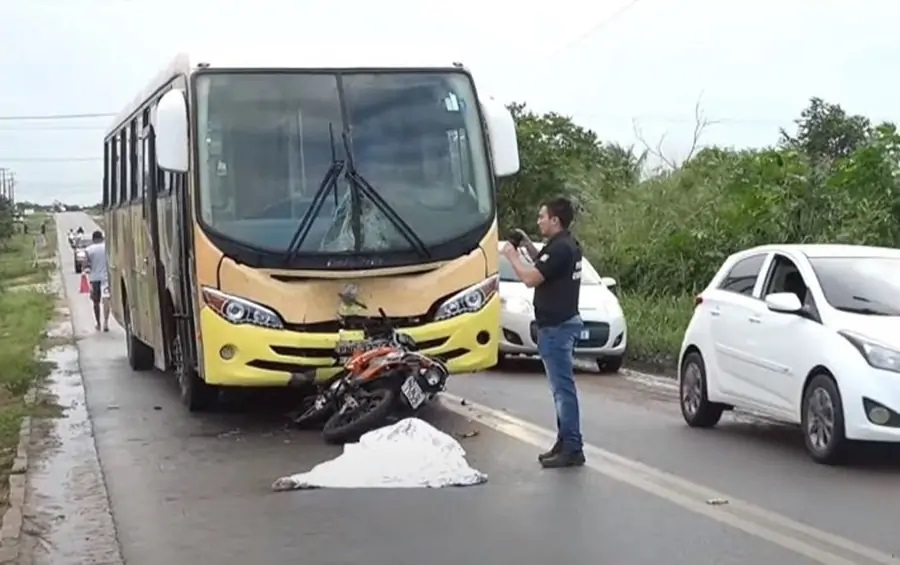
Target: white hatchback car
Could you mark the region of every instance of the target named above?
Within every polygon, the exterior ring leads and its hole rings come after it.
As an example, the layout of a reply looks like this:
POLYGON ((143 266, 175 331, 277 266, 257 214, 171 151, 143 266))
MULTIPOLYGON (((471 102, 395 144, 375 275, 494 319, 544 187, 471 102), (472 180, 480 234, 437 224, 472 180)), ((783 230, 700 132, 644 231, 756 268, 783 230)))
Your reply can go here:
POLYGON ((754 411, 779 420, 800 424, 808 452, 817 463, 838 463, 846 453, 851 440, 900 443, 900 250, 848 245, 774 245, 749 249, 730 256, 697 300, 693 317, 686 331, 680 357, 679 384, 682 415, 692 427, 712 427, 718 422, 723 411, 736 407, 754 411))
MULTIPOLYGON (((575 348, 575 356, 595 359, 602 372, 617 372, 622 365, 627 345, 625 318, 617 298, 610 289, 616 286, 615 278, 601 277, 586 258, 582 260, 582 284, 579 296, 580 314, 585 326, 575 348)), ((537 334, 533 306, 533 290, 520 281, 508 260, 500 255, 500 294, 502 305, 500 355, 537 355, 537 334)), ((543 244, 535 243, 539 250, 543 244)), ((530 261, 523 253, 523 260, 530 261)))

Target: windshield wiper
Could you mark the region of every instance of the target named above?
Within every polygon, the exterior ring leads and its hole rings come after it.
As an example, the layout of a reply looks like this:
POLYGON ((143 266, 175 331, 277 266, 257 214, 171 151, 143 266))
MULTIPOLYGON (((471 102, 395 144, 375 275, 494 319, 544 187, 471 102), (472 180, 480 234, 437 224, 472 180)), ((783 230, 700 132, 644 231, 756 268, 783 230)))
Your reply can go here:
POLYGON ((887 312, 883 310, 878 310, 866 307, 839 306, 834 309, 845 312, 865 315, 882 316, 898 316, 900 313, 896 312, 887 312))
POLYGON ((289 243, 285 260, 285 264, 289 264, 296 255, 312 227, 314 219, 320 212, 330 192, 334 191, 337 198, 337 179, 345 164, 343 160, 338 160, 333 157, 331 164, 320 184, 307 211, 301 219, 289 243))
MULTIPOLYGON (((342 139, 348 159, 345 177, 351 183, 351 187, 369 199, 374 205, 391 223, 413 248, 421 258, 427 259, 432 256, 422 240, 409 225, 381 196, 377 191, 356 169, 351 149, 348 135, 345 131, 342 135, 342 139)), ((359 239, 356 244, 359 245, 359 239)))

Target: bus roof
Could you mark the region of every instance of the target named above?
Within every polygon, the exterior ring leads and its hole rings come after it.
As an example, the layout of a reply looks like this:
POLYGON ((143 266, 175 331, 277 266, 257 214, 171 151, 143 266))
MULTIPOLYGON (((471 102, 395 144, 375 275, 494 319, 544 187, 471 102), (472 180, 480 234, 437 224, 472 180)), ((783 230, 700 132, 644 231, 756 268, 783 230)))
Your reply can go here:
POLYGON ((274 53, 270 51, 264 55, 260 55, 260 48, 244 49, 235 48, 225 51, 207 52, 196 54, 180 53, 173 58, 132 101, 117 115, 104 136, 107 137, 119 129, 124 122, 146 103, 148 99, 178 75, 188 76, 199 68, 284 69, 309 69, 320 68, 339 69, 343 68, 362 69, 390 68, 403 69, 425 69, 430 68, 441 69, 456 68, 466 70, 462 64, 445 59, 410 57, 408 52, 399 52, 395 55, 377 55, 364 49, 343 53, 323 53, 313 54, 306 51, 301 58, 294 53, 283 49, 274 53))

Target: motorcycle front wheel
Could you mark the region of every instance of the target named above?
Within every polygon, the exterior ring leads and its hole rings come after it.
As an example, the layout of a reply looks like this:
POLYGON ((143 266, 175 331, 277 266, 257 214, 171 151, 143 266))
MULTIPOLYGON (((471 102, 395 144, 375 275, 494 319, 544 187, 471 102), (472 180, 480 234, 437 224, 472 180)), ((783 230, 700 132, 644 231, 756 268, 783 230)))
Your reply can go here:
POLYGON ((327 401, 321 404, 317 405, 317 401, 321 395, 317 394, 304 398, 297 414, 293 419, 294 424, 302 429, 321 429, 325 421, 333 414, 334 410, 333 402, 327 401))
POLYGON ((369 390, 359 390, 356 394, 356 399, 359 405, 356 409, 344 412, 337 411, 326 421, 322 432, 324 440, 331 444, 341 444, 357 440, 362 434, 382 426, 390 415, 397 397, 397 392, 390 388, 380 388, 369 390))

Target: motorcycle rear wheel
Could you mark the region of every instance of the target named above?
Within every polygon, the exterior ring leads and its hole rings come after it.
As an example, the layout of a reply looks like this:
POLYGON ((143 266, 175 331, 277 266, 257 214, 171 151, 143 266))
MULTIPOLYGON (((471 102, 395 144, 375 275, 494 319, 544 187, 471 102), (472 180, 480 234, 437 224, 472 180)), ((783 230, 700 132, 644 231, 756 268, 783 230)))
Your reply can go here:
POLYGON ((370 390, 360 390, 357 394, 357 401, 361 404, 358 409, 344 413, 337 411, 325 422, 322 432, 323 438, 328 444, 341 444, 357 440, 362 434, 382 426, 387 420, 396 402, 397 392, 391 388, 378 388, 370 390))

